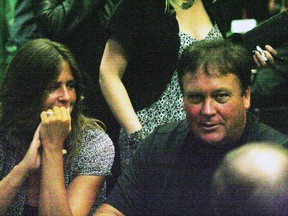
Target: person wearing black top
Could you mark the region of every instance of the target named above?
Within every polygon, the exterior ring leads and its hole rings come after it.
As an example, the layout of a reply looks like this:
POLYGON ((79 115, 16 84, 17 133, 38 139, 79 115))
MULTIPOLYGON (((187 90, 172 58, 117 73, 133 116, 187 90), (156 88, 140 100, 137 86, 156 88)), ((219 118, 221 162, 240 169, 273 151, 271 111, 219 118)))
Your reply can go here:
POLYGON ((258 122, 256 118, 247 111, 250 106, 250 79, 252 62, 244 48, 227 41, 220 40, 212 42, 203 42, 188 48, 182 55, 179 62, 178 71, 183 97, 183 105, 186 115, 186 120, 166 124, 158 128, 139 145, 130 162, 121 174, 115 187, 105 202, 96 213, 95 216, 106 215, 189 215, 206 216, 215 214, 210 197, 210 189, 213 175, 223 157, 228 151, 252 141, 272 141, 278 145, 288 145, 288 136, 264 124, 258 122))

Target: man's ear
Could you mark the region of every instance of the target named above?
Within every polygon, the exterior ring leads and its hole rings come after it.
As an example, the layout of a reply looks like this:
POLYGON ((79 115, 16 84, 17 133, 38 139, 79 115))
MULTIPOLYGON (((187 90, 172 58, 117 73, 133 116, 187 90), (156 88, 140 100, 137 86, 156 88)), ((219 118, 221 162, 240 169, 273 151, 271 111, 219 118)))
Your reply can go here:
POLYGON ((250 107, 251 103, 251 89, 249 85, 248 87, 245 91, 243 97, 245 109, 246 107, 247 111, 250 107))

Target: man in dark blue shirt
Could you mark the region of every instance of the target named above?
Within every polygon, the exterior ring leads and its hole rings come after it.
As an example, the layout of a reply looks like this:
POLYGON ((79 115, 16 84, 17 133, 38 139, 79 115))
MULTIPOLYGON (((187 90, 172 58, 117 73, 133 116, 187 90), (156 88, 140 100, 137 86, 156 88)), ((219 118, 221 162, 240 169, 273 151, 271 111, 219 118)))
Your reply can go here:
POLYGON ((248 111, 250 104, 251 58, 245 49, 229 42, 220 40, 220 41, 198 43, 186 50, 180 58, 178 69, 180 84, 183 95, 183 107, 187 116, 186 120, 165 125, 158 128, 139 145, 128 167, 124 170, 112 192, 103 206, 98 211, 96 215, 200 215, 215 215, 211 201, 211 185, 213 175, 219 163, 228 151, 252 141, 273 141, 279 145, 288 144, 288 136, 266 125, 260 123, 248 111))

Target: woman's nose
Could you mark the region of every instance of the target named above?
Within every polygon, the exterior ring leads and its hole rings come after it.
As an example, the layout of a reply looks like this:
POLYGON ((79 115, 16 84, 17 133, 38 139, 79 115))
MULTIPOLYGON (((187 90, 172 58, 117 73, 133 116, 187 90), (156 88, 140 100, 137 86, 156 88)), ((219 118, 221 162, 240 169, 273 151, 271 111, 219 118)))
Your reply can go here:
POLYGON ((69 89, 65 86, 63 86, 60 91, 59 94, 60 92, 59 99, 62 100, 69 101, 70 99, 71 98, 69 89))

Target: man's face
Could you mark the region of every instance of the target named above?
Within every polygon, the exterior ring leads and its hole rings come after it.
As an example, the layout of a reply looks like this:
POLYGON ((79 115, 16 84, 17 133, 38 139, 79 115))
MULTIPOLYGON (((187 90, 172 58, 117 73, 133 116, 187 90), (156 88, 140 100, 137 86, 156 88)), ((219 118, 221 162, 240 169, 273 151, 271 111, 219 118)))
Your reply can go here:
POLYGON ((250 106, 250 88, 246 90, 243 96, 241 94, 240 82, 237 76, 231 73, 225 76, 214 77, 208 76, 201 72, 201 67, 194 76, 187 72, 183 77, 183 107, 186 113, 188 122, 194 134, 206 143, 213 145, 226 145, 235 141, 242 135, 246 122, 246 111, 250 106))

